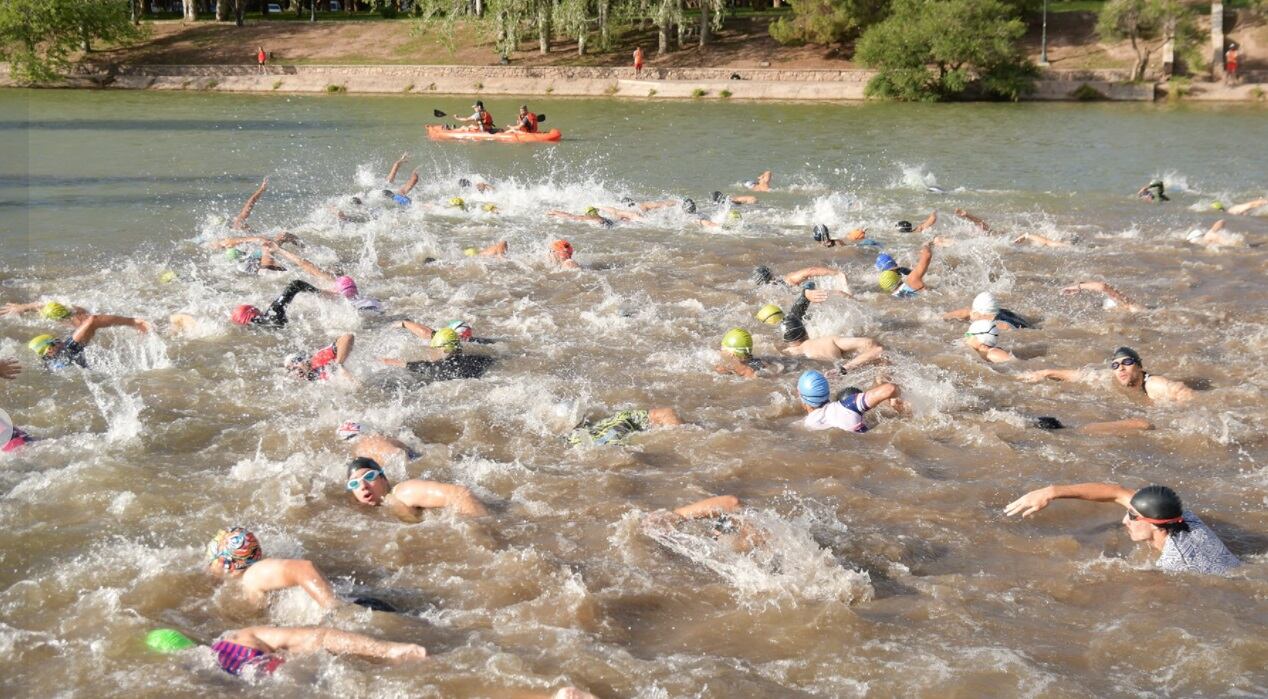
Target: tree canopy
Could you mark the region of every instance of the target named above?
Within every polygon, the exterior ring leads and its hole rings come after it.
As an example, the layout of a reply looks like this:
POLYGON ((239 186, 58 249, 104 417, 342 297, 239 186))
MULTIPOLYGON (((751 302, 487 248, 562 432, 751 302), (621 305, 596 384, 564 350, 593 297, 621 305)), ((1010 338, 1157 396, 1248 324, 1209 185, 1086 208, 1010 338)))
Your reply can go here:
POLYGON ((0 59, 9 63, 13 77, 19 81, 36 82, 53 80, 69 67, 72 57, 79 52, 91 50, 94 42, 123 43, 140 39, 145 35, 145 28, 131 22, 129 0, 3 0, 0 4, 0 59))

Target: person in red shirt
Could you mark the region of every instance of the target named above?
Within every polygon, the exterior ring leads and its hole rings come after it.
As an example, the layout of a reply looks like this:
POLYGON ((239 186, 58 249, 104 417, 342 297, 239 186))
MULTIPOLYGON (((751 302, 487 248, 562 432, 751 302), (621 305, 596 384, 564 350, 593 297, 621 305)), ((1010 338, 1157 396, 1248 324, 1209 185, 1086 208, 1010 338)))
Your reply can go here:
POLYGON ((261 45, 258 49, 256 57, 258 65, 262 73, 267 61, 268 57, 266 52, 261 45))
POLYGON ((1239 58, 1236 44, 1232 44, 1225 53, 1225 58, 1226 84, 1236 84, 1239 58))
POLYGON ((634 68, 636 73, 636 78, 641 76, 641 71, 644 65, 644 53, 641 46, 637 46, 633 53, 634 68))

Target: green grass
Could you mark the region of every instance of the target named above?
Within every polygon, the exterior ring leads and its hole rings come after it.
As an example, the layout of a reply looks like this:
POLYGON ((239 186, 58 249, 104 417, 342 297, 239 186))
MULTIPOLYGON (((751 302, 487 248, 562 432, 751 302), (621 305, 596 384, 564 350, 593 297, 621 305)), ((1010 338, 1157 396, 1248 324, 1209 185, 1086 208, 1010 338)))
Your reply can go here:
MULTIPOLYGON (((1049 13, 1086 12, 1099 12, 1105 3, 1104 0, 1060 0, 1056 2, 1049 2, 1048 7, 1049 13)), ((1043 8, 1036 9, 1036 14, 1040 14, 1043 8)))
MULTIPOLYGON (((316 15, 317 21, 357 22, 362 21, 388 22, 410 20, 415 19, 404 12, 393 19, 386 19, 376 12, 367 12, 351 13, 337 12, 333 13, 319 11, 316 15)), ((284 11, 281 13, 271 13, 266 17, 258 12, 252 12, 244 13, 244 21, 251 22, 267 21, 272 22, 310 22, 310 14, 306 12, 297 17, 293 12, 284 11)), ((148 20, 169 21, 183 19, 183 15, 179 13, 152 13, 143 19, 148 20)), ((214 13, 199 13, 197 22, 215 23, 214 13)), ((231 12, 228 18, 224 23, 233 24, 233 17, 231 12)))

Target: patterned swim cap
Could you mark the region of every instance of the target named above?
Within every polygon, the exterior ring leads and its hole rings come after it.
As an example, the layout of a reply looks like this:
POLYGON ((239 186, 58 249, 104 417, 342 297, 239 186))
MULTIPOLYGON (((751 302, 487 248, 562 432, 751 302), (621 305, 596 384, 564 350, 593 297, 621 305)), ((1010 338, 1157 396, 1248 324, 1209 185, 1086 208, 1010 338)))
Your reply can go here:
POLYGON ((263 558, 262 550, 259 541, 253 533, 241 527, 233 527, 227 530, 220 530, 206 547, 206 557, 209 565, 219 563, 226 572, 242 571, 263 558))
POLYGON ((878 277, 878 283, 882 291, 887 292, 891 292, 897 289, 902 284, 902 277, 896 270, 888 270, 881 273, 878 277))
POLYGON ((56 301, 49 301, 41 308, 40 313, 43 318, 50 320, 62 320, 68 318, 71 314, 69 310, 62 304, 56 301))

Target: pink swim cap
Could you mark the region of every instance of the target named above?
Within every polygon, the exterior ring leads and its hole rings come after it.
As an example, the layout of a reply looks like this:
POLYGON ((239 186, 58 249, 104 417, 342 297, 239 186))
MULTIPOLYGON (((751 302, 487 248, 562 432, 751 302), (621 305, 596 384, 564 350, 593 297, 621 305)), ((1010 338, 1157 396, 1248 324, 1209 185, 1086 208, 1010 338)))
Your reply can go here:
POLYGON ((354 280, 349 276, 341 276, 335 279, 335 289, 346 298, 354 298, 359 295, 357 286, 354 280))
POLYGON ((231 314, 231 319, 235 324, 244 325, 248 324, 261 315, 259 309, 253 306, 244 304, 237 307, 231 314))

